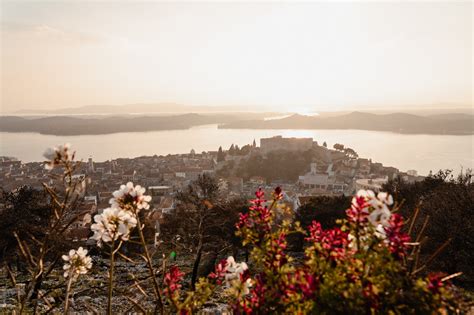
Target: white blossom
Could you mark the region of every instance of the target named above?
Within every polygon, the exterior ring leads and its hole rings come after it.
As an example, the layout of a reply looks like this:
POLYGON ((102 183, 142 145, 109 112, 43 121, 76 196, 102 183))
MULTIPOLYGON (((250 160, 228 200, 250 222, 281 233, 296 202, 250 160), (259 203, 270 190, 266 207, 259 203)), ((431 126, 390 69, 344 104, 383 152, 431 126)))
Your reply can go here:
POLYGON ((50 170, 54 168, 54 166, 58 165, 63 161, 68 161, 72 160, 73 154, 70 149, 72 147, 69 143, 65 143, 67 144, 56 146, 58 147, 50 148, 46 149, 43 155, 47 160, 45 163, 45 169, 50 170))
POLYGON ((389 208, 385 205, 380 206, 376 205, 379 207, 374 207, 370 214, 369 215, 368 219, 373 226, 376 227, 379 225, 386 226, 390 225, 389 224, 389 220, 391 216, 391 212, 389 208))
MULTIPOLYGON (((229 256, 227 259, 225 279, 226 286, 231 286, 234 284, 240 284, 241 275, 249 268, 245 262, 237 263, 233 257, 234 256, 229 256)), ((252 281, 249 277, 247 280, 242 283, 243 287, 243 294, 249 294, 249 290, 252 285, 252 281)))
POLYGON ((95 223, 90 226, 94 234, 91 238, 97 241, 98 245, 101 246, 102 242, 110 242, 117 239, 128 240, 130 232, 137 224, 137 221, 133 214, 116 207, 106 208, 101 214, 96 215, 94 218, 95 223))
POLYGON ((365 197, 367 199, 375 198, 375 193, 373 191, 369 190, 359 190, 356 195, 358 196, 356 197, 365 197))
POLYGON ((382 224, 378 224, 375 229, 375 233, 374 231, 375 236, 381 239, 385 240, 386 238, 386 232, 384 226, 382 224))
MULTIPOLYGON (((380 192, 376 195, 372 190, 359 190, 357 193, 357 197, 362 197, 365 199, 366 205, 361 211, 367 215, 368 220, 373 227, 372 231, 373 235, 380 239, 386 239, 386 234, 385 227, 389 226, 392 213, 389 207, 393 204, 393 197, 389 194, 385 192, 380 192)), ((370 241, 368 229, 366 228, 363 232, 359 234, 359 242, 362 248, 366 248, 367 244, 366 243, 370 241)), ((349 233, 350 247, 355 249, 357 246, 354 235, 350 234, 349 233)), ((352 201, 353 206, 359 206, 355 197, 352 201)))
POLYGON ((56 155, 56 148, 51 148, 51 147, 46 149, 43 155, 47 160, 51 160, 55 159, 56 155))
POLYGON ((372 225, 376 227, 379 225, 381 225, 385 227, 389 225, 389 220, 391 216, 391 212, 389 208, 390 205, 393 204, 393 197, 386 193, 380 193, 377 196, 377 198, 374 197, 369 200, 369 203, 372 208, 372 210, 368 218, 372 225))
POLYGON ((246 295, 250 293, 250 289, 252 286, 252 281, 249 277, 243 284, 243 289, 242 293, 245 295, 246 295))
MULTIPOLYGON (((356 193, 358 197, 364 197, 367 203, 367 208, 362 209, 369 214, 368 219, 371 224, 377 228, 380 224, 384 227, 388 226, 391 215, 391 212, 389 208, 393 203, 393 197, 389 194, 385 192, 379 192, 376 197, 374 192, 370 190, 360 190, 356 193)), ((356 200, 353 198, 353 204, 356 204, 356 200)))
POLYGON ((91 257, 87 256, 88 251, 80 247, 76 250, 71 249, 67 255, 63 255, 62 258, 65 262, 63 267, 64 271, 64 278, 69 276, 74 278, 82 274, 86 274, 92 266, 92 261, 91 257))
POLYGON ((87 224, 91 223, 92 220, 91 215, 90 213, 86 213, 83 218, 82 221, 82 226, 86 226, 87 224))
MULTIPOLYGON (((361 248, 362 249, 367 250, 369 246, 370 236, 366 227, 362 230, 361 230, 358 236, 359 238, 359 244, 361 248)), ((359 249, 357 245, 357 239, 353 232, 349 234, 348 233, 348 238, 349 242, 348 247, 352 249, 357 250, 359 249)))
POLYGON ((377 199, 384 203, 388 206, 390 206, 392 205, 394 201, 393 202, 393 197, 389 194, 385 192, 379 192, 377 196, 377 199))
POLYGON ((137 210, 144 209, 149 209, 150 205, 149 204, 152 198, 148 195, 144 195, 146 189, 138 185, 134 186, 132 182, 129 182, 125 185, 121 185, 119 190, 113 192, 113 198, 110 199, 109 203, 113 206, 122 208, 128 205, 134 206, 137 210))

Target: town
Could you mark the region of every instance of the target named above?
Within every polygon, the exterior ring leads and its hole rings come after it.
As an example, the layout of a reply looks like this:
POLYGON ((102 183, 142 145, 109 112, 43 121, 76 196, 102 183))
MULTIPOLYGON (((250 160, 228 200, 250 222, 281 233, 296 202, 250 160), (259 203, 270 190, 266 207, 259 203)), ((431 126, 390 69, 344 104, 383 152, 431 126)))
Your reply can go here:
MULTIPOLYGON (((285 201, 295 211, 312 197, 321 196, 351 195, 359 189, 370 189, 378 192, 389 179, 400 176, 407 182, 421 181, 424 177, 418 176, 416 171, 401 172, 393 167, 388 167, 366 158, 360 158, 354 150, 341 144, 335 144, 333 148, 328 148, 325 142, 321 145, 311 138, 287 138, 276 136, 271 138, 261 138, 259 146, 254 142, 241 148, 233 145, 227 150, 220 148, 216 151, 197 153, 192 149, 190 153, 162 156, 144 156, 131 159, 121 158, 103 162, 97 162, 90 158, 82 163, 74 176, 81 183, 79 197, 82 201, 79 210, 94 215, 107 207, 113 191, 121 185, 130 181, 147 188, 147 193, 153 197, 149 217, 161 221, 164 215, 172 213, 176 205, 176 193, 184 188, 204 173, 216 178, 218 182, 220 194, 227 196, 242 196, 249 199, 258 188, 270 191, 279 185, 285 192, 285 201)), ((3 157, 0 161, 0 185, 5 193, 26 186, 36 189, 43 189, 42 183, 48 181, 52 185, 51 173, 62 174, 62 170, 56 169, 50 171, 46 170, 42 162, 23 163, 13 158, 3 157)), ((89 226, 77 224, 70 235, 76 240, 86 240, 90 232, 89 226)))

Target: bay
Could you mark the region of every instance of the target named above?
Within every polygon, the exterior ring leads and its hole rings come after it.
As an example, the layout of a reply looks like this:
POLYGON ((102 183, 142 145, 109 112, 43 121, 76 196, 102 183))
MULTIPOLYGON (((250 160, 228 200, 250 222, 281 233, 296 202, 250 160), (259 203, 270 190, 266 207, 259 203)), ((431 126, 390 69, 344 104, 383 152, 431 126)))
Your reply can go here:
POLYGON ((215 151, 221 146, 225 149, 229 148, 231 144, 243 145, 252 143, 254 138, 259 145, 259 139, 279 135, 286 137, 311 137, 321 145, 325 140, 330 148, 336 143, 340 143, 352 148, 358 153, 360 157, 370 158, 375 162, 380 162, 387 166, 394 166, 403 171, 414 169, 421 175, 427 175, 431 170, 435 172, 441 169, 452 169, 458 172, 463 168, 474 168, 474 136, 428 135, 412 135, 383 132, 356 130, 258 130, 236 129, 218 129, 216 125, 206 125, 183 130, 177 130, 96 135, 64 136, 43 135, 36 133, 12 133, 0 132, 0 156, 13 156, 25 162, 42 161, 42 154, 47 147, 70 142, 77 153, 77 157, 85 160, 90 157, 97 161, 103 161, 121 157, 130 158, 141 156, 163 155, 179 153, 188 153, 192 148, 197 152, 208 151, 215 151))

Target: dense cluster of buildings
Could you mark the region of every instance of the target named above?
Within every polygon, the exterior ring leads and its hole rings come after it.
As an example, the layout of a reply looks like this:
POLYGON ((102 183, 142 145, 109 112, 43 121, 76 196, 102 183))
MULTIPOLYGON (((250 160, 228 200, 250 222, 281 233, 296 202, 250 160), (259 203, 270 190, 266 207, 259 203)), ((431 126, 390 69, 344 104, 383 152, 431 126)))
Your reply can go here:
MULTIPOLYGON (((120 185, 130 181, 147 188, 147 193, 153 196, 151 213, 150 217, 159 220, 163 214, 172 212, 176 205, 176 192, 183 189, 201 174, 210 174, 218 179, 219 188, 223 195, 250 197, 260 186, 269 191, 277 185, 282 186, 286 194, 284 199, 295 209, 310 196, 352 194, 359 189, 379 190, 383 184, 391 177, 399 175, 404 176, 406 180, 417 180, 422 179, 413 171, 404 174, 391 167, 387 167, 367 159, 350 157, 341 150, 333 150, 320 145, 311 138, 284 138, 280 136, 261 140, 260 147, 253 145, 246 155, 227 155, 223 161, 217 162, 218 151, 195 153, 193 149, 189 154, 181 154, 162 156, 145 156, 134 158, 119 158, 111 161, 97 162, 90 158, 82 163, 77 171, 74 180, 81 182, 80 197, 82 201, 80 210, 93 214, 107 207, 113 191, 118 189, 120 185), (252 154, 264 155, 278 150, 299 151, 314 150, 314 160, 308 167, 308 172, 300 175, 297 181, 287 182, 278 180, 270 183, 266 178, 257 175, 246 178, 237 176, 221 177, 217 171, 233 160, 234 164, 252 154)), ((47 171, 41 162, 24 163, 12 158, 0 158, 0 185, 3 191, 10 191, 25 185, 42 190, 42 182, 53 184, 53 177, 60 174, 61 170, 47 171)), ((81 239, 87 237, 88 229, 78 224, 74 237, 81 239)))

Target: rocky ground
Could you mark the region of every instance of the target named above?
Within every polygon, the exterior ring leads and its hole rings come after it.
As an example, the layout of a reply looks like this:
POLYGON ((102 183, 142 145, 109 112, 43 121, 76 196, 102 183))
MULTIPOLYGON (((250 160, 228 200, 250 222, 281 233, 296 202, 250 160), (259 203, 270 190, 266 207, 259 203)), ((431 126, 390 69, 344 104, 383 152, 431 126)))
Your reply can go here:
MULTIPOLYGON (((136 307, 125 295, 137 302, 145 309, 150 310, 154 309, 152 284, 149 280, 149 274, 145 262, 128 262, 120 259, 116 264, 114 297, 113 302, 113 313, 141 313, 140 308, 136 307), (141 283, 141 290, 134 285, 137 281, 141 283)), ((81 277, 74 283, 70 303, 70 312, 80 314, 104 314, 107 303, 108 260, 98 256, 93 256, 94 263, 93 268, 88 274, 81 277)), ((39 313, 46 313, 50 306, 54 306, 53 314, 62 313, 63 309, 65 292, 65 281, 59 269, 44 283, 43 292, 50 291, 46 300, 40 303, 39 313)), ((16 290, 12 286, 5 270, 0 270, 0 314, 15 314, 16 290)), ((230 308, 224 303, 223 292, 218 291, 211 300, 200 310, 199 314, 231 314, 230 308)), ((192 267, 192 256, 187 257, 182 256, 172 263, 177 264, 186 274, 183 289, 189 284, 192 267)), ((466 297, 463 306, 465 314, 474 315, 474 292, 460 290, 460 294, 466 297)), ((161 280, 163 276, 162 269, 162 259, 157 259, 154 263, 158 278, 161 280)), ((18 284, 17 288, 21 291, 24 287, 25 276, 17 278, 18 284)), ((166 305, 167 309, 171 311, 170 305, 166 305)))
MULTIPOLYGON (((139 308, 134 305, 125 295, 137 302, 145 309, 153 309, 155 304, 153 302, 154 296, 148 270, 144 262, 128 262, 120 259, 116 264, 113 306, 113 313, 141 312, 139 308), (140 289, 135 285, 136 281, 140 283, 140 289)), ((70 308, 71 312, 81 313, 104 314, 107 303, 108 260, 95 255, 93 269, 86 275, 82 276, 74 283, 70 301, 70 308)), ((63 311, 65 291, 65 281, 59 269, 56 273, 52 274, 44 284, 44 291, 50 291, 46 300, 40 303, 40 312, 44 314, 49 308, 48 303, 55 308, 53 313, 59 313, 63 311)), ((0 314, 6 314, 13 313, 15 309, 17 289, 13 288, 5 270, 1 270, 0 279, 0 314)), ((219 301, 219 293, 217 293, 217 300, 210 301, 202 309, 202 314, 224 314, 229 313, 227 306, 219 301)), ((180 257, 175 262, 186 274, 185 283, 189 283, 192 266, 192 257, 180 257)), ((154 261, 156 270, 160 283, 163 276, 161 259, 154 261)), ((18 290, 22 291, 24 287, 25 277, 18 277, 18 290)))

